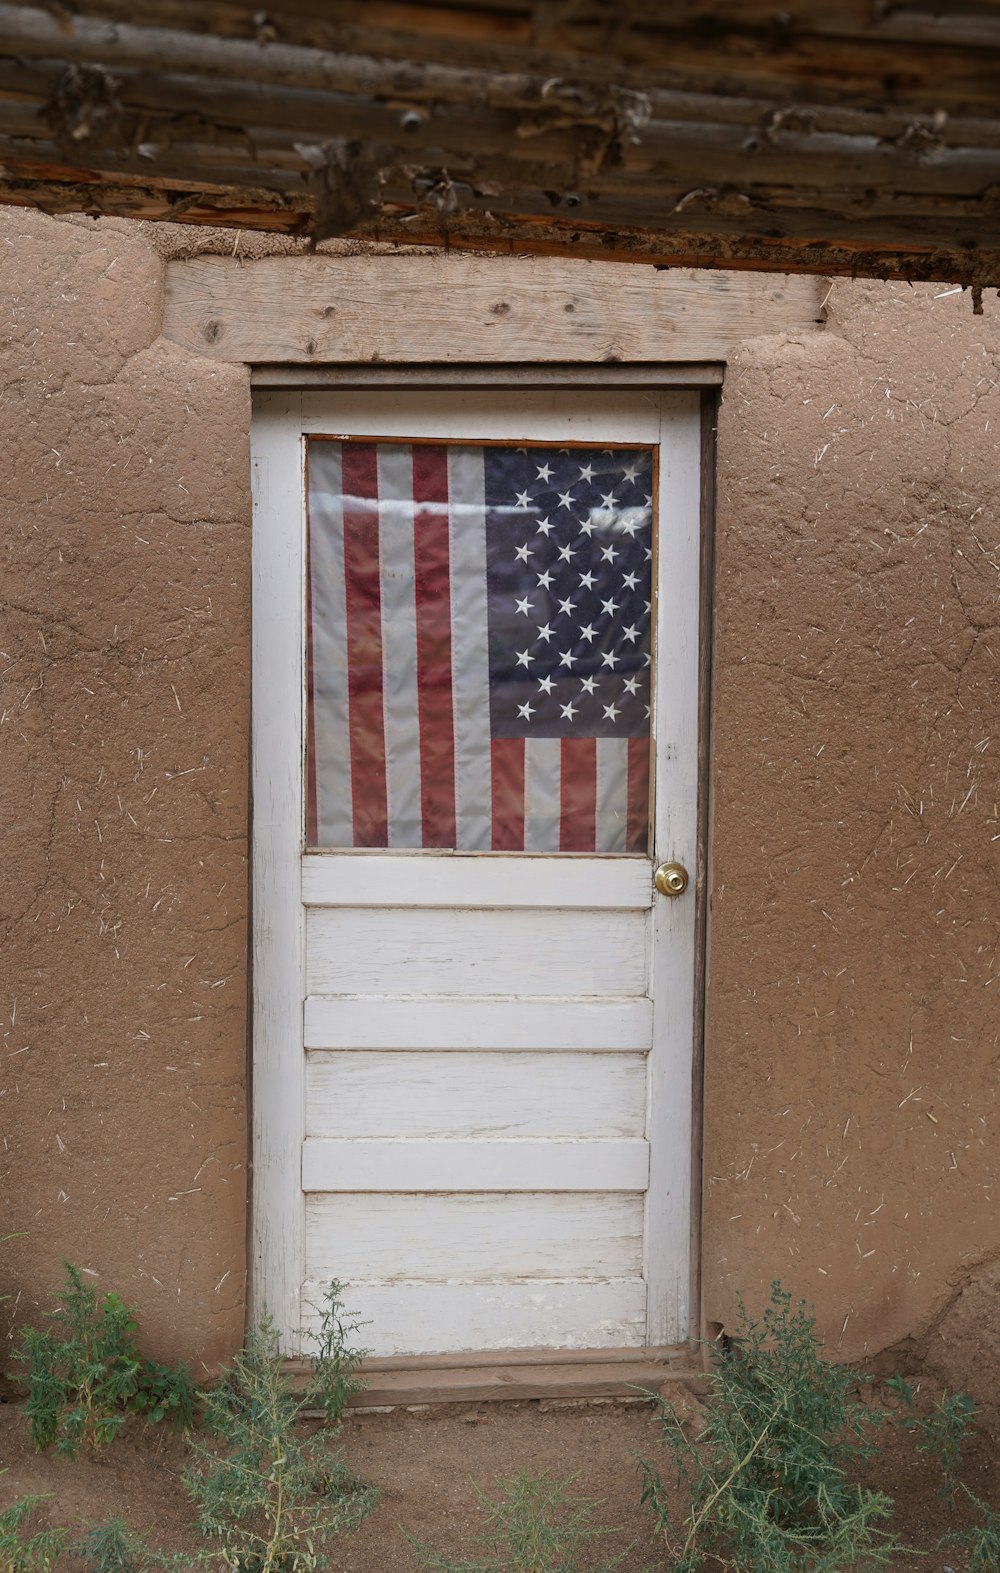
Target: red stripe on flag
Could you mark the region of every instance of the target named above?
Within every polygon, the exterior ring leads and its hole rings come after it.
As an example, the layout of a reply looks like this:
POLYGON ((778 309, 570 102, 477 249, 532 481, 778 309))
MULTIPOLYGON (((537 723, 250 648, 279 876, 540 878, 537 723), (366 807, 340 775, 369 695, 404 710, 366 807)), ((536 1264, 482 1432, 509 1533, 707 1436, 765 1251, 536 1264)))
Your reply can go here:
POLYGON ((342 475, 348 655, 349 718, 354 826, 354 845, 385 848, 388 843, 379 547, 377 459, 375 445, 343 443, 342 475))
POLYGON ((631 737, 628 742, 627 830, 626 851, 647 853, 649 844, 650 768, 650 746, 648 737, 631 737))
POLYGON ((564 852, 592 852, 596 850, 597 738, 562 739, 561 750, 560 800, 560 850, 564 852))
POLYGON ((525 779, 525 747, 523 739, 493 739, 491 747, 492 771, 492 849, 496 851, 522 851, 524 847, 525 779))
POLYGON ((444 447, 417 445, 413 449, 414 532, 421 795, 424 847, 455 847, 456 836, 454 723, 451 676, 452 664, 447 451, 444 447))

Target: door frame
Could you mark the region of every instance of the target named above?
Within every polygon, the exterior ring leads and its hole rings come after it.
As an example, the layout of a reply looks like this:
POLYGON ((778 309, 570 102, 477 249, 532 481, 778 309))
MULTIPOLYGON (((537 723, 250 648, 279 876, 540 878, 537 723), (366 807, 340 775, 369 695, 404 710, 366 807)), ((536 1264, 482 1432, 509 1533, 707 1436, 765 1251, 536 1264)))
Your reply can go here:
MULTIPOLYGON (((694 1024, 693 1042, 683 1064, 691 1069, 689 1136, 690 1168, 652 1141, 645 1266, 650 1307, 673 1305, 674 1322, 693 1336, 699 1331, 702 1086, 707 890, 708 757, 715 406, 722 366, 541 368, 427 367, 262 368, 254 374, 255 399, 251 443, 253 487, 253 607, 274 587, 275 572, 296 582, 300 613, 304 585, 303 530, 282 532, 277 543, 266 522, 276 517, 304 519, 303 468, 287 462, 289 429, 307 430, 301 393, 321 387, 403 392, 409 386, 446 392, 473 387, 497 393, 528 388, 609 393, 643 386, 658 393, 700 392, 700 432, 692 442, 690 415, 678 451, 678 473, 700 541, 684 543, 699 558, 699 592, 692 603, 665 607, 658 590, 669 577, 670 534, 661 531, 655 599, 659 639, 665 615, 683 620, 687 670, 696 678, 679 697, 697 734, 697 749, 678 766, 668 797, 662 774, 657 786, 657 857, 683 856, 693 865, 694 921, 686 920, 688 904, 656 901, 653 922, 671 924, 679 933, 659 946, 652 994, 662 1010, 682 1008, 694 1024), (689 1272, 668 1285, 649 1254, 650 1244, 669 1219, 677 1230, 679 1208, 690 1230, 689 1272)), ((305 1112, 305 1056, 287 1057, 288 1036, 302 1043, 301 777, 303 714, 287 703, 290 682, 302 693, 302 620, 275 643, 254 637, 252 655, 253 739, 267 732, 267 754, 252 744, 251 807, 251 1266, 247 1314, 254 1318, 266 1305, 286 1349, 295 1347, 301 1326, 300 1292, 304 1274, 304 1209, 300 1162, 305 1112)), ((666 1054, 650 1062, 649 1095, 654 1102, 675 1084, 666 1054)), ((663 1345, 663 1316, 647 1319, 647 1345, 663 1345)))

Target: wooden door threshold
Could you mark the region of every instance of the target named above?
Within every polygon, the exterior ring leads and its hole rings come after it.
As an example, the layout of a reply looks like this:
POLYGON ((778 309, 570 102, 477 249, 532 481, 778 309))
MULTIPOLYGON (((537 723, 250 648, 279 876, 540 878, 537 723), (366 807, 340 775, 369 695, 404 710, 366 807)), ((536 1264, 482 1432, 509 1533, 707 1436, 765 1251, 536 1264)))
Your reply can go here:
MULTIPOLYGON (((360 1372, 367 1386, 351 1400, 351 1407, 361 1409, 453 1403, 507 1402, 546 1399, 640 1398, 659 1395, 672 1385, 703 1384, 705 1376, 696 1348, 686 1345, 654 1348, 578 1350, 509 1350, 446 1355, 384 1357, 365 1360, 360 1372)), ((292 1360, 286 1363, 293 1375, 304 1381, 310 1369, 308 1361, 292 1360)))

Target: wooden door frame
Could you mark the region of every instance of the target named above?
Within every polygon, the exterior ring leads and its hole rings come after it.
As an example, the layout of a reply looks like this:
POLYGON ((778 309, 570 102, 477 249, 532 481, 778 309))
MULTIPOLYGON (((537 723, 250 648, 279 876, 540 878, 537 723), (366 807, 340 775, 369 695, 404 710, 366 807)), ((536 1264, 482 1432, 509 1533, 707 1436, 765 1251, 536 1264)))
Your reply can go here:
MULTIPOLYGON (((283 676, 262 660, 258 641, 254 641, 252 668, 255 719, 262 704, 287 733, 278 752, 284 765, 259 774, 256 751, 252 758, 251 815, 251 892, 265 882, 269 895, 266 919, 260 901, 252 898, 250 1103, 252 1128, 250 1215, 251 1265, 247 1315, 256 1316, 262 1307, 261 1284, 273 1286, 267 1306, 286 1345, 294 1341, 300 1326, 299 1287, 304 1277, 299 1219, 290 1215, 287 1160, 297 1154, 304 1125, 304 1064, 292 1068, 275 1043, 292 1030, 301 1039, 301 895, 298 875, 301 846, 288 840, 287 818, 269 811, 283 792, 292 792, 301 742, 300 717, 280 713, 283 676), (261 1014, 266 1014, 268 1045, 260 1045, 261 1014), (276 1282, 286 1286, 283 1296, 272 1295, 276 1282)), ((703 1052, 708 896, 708 839, 712 573, 714 522, 714 439, 717 393, 725 369, 716 362, 695 365, 585 366, 500 366, 256 367, 253 388, 276 393, 290 416, 306 389, 488 389, 633 390, 642 386, 658 392, 697 391, 701 394, 699 607, 697 673, 696 854, 694 954, 688 958, 693 996, 693 1041, 691 1049, 690 1191, 688 1201, 690 1228, 688 1327, 692 1337, 700 1328, 700 1252, 703 1052)), ((260 560, 261 520, 274 508, 276 495, 293 488, 284 505, 301 509, 300 477, 274 465, 256 412, 252 440, 254 516, 253 545, 253 604, 266 591, 268 567, 260 560)), ((295 542, 285 568, 302 579, 300 542, 295 542)))

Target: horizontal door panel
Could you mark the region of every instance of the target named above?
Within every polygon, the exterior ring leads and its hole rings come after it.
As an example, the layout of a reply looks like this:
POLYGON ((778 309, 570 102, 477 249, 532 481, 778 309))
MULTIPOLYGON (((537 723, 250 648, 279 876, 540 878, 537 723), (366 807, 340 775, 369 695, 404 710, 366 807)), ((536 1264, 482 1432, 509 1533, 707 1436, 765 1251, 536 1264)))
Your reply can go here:
POLYGON ((423 996, 417 998, 327 997, 312 995, 305 1000, 305 1045, 307 1049, 464 1050, 568 1050, 649 1051, 652 1041, 652 1002, 646 998, 603 1000, 563 998, 520 1000, 423 996))
POLYGON ((389 1192, 471 1191, 644 1191, 648 1176, 648 1146, 644 1140, 575 1141, 345 1141, 308 1138, 302 1146, 302 1183, 304 1191, 389 1192))
POLYGON ((302 901, 308 906, 334 905, 392 907, 534 908, 647 909, 652 905, 652 870, 646 857, 453 855, 413 856, 329 853, 304 856, 302 863, 302 901))
POLYGON ((406 909, 316 908, 308 910, 306 929, 307 989, 309 993, 386 994, 528 995, 641 996, 646 992, 646 913, 618 911, 602 912, 535 910, 529 916, 515 911, 428 910, 417 917, 406 909))
POLYGON ((642 1276, 643 1197, 639 1195, 589 1193, 580 1195, 315 1195, 308 1197, 306 1215, 306 1273, 318 1283, 335 1278, 352 1282, 497 1282, 520 1279, 590 1280, 642 1276))
MULTIPOLYGON (((417 1284, 347 1286, 347 1303, 367 1324, 362 1331, 365 1343, 371 1355, 448 1354, 472 1350, 640 1347, 646 1340, 646 1288, 641 1278, 588 1283, 547 1283, 537 1280, 524 1284, 478 1285, 417 1284)), ((324 1283, 304 1285, 305 1325, 316 1328, 324 1283)))
POLYGON ((646 1059, 644 1055, 589 1054, 416 1053, 348 1052, 310 1055, 307 1067, 306 1135, 310 1137, 350 1139, 522 1137, 642 1137, 645 1129, 646 1059))

